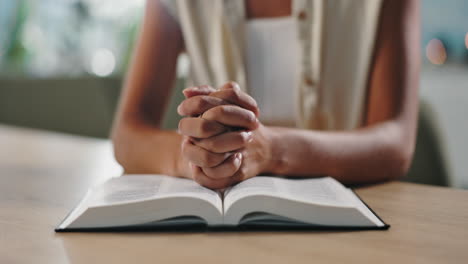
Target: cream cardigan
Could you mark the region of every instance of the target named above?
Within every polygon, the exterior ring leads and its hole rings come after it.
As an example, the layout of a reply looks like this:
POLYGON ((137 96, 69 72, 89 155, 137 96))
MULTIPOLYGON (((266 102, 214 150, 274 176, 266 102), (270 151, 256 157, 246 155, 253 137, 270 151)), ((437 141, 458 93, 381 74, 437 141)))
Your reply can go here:
MULTIPOLYGON (((296 125, 301 128, 328 130, 347 130, 359 127, 363 121, 366 105, 367 86, 379 21, 382 0, 292 0, 292 15, 298 19, 298 34, 301 45, 301 74, 303 78, 297 85, 296 125)), ((190 81, 195 84, 208 84, 217 87, 230 80, 237 81, 244 90, 248 91, 245 70, 244 33, 245 11, 244 0, 160 0, 180 23, 191 66, 190 81)))

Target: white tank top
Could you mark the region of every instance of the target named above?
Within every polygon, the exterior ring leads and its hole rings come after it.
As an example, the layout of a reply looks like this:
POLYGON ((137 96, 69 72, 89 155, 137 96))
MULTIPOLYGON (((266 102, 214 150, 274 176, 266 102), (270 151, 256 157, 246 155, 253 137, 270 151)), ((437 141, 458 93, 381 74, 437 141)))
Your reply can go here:
POLYGON ((300 75, 298 67, 300 46, 298 41, 297 20, 292 17, 285 17, 281 18, 277 18, 255 19, 247 21, 246 26, 245 50, 246 52, 245 56, 248 90, 250 94, 258 103, 260 110, 260 120, 266 124, 273 124, 287 126, 294 126, 296 114, 296 92, 297 82, 300 75))

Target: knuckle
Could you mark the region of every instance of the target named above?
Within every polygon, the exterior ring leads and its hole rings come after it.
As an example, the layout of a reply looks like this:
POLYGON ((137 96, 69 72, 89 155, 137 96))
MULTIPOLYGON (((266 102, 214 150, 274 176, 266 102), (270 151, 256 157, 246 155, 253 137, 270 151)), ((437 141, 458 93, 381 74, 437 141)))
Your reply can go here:
POLYGON ((230 81, 230 86, 231 84, 232 89, 236 90, 240 90, 240 87, 238 83, 234 81, 230 81))
POLYGON ((252 127, 256 127, 256 126, 258 122, 258 121, 255 115, 252 111, 247 111, 245 115, 246 123, 247 121, 248 126, 252 127))
POLYGON ((219 107, 215 107, 213 108, 212 108, 203 113, 202 116, 205 119, 210 120, 214 119, 215 113, 216 115, 216 109, 219 107))
POLYGON ((229 106, 227 105, 221 105, 223 106, 219 106, 213 109, 214 114, 218 115, 216 116, 220 116, 224 115, 229 112, 229 110, 228 112, 229 106))
POLYGON ((232 100, 236 101, 239 100, 240 96, 240 89, 236 89, 234 88, 230 90, 228 90, 228 97, 232 100))
POLYGON ((247 119, 249 123, 254 123, 256 122, 256 118, 254 113, 251 111, 247 111, 246 114, 246 119, 247 119))
POLYGON ((250 138, 248 133, 246 132, 241 132, 237 134, 237 140, 240 145, 244 145, 247 144, 250 138))
POLYGON ((201 121, 199 128, 199 132, 200 136, 204 137, 209 135, 212 130, 213 130, 213 126, 212 123, 206 120, 202 119, 200 119, 201 121))
POLYGON ((198 96, 194 98, 195 102, 194 101, 195 107, 198 110, 202 110, 206 108, 208 103, 204 96, 198 96))
POLYGON ((234 87, 238 84, 234 81, 231 80, 227 82, 226 85, 228 88, 234 89, 234 87))
POLYGON ((227 105, 219 105, 221 106, 217 106, 205 112, 206 113, 202 116, 205 118, 209 120, 216 120, 221 119, 221 117, 225 115, 228 111, 229 106, 227 105))

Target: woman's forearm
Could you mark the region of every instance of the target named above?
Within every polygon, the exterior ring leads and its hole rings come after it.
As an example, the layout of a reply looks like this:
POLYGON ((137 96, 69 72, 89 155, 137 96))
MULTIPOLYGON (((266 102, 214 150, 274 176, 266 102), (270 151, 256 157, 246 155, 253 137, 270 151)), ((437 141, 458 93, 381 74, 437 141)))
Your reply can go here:
POLYGON ((174 131, 165 130, 149 125, 142 121, 136 121, 134 120, 129 123, 116 125, 112 136, 114 144, 114 151, 117 161, 124 167, 125 173, 138 173, 163 174, 184 177, 189 177, 189 169, 186 163, 181 160, 182 155, 180 149, 182 136, 174 131))
POLYGON ((411 136, 404 134, 397 121, 389 121, 374 126, 347 132, 326 132, 305 130, 289 128, 271 127, 271 131, 273 135, 273 148, 271 171, 276 174, 294 176, 328 175, 344 183, 365 183, 393 179, 401 176, 408 170, 413 151, 413 144, 407 142, 411 141, 411 136))
POLYGON ((160 128, 165 110, 170 98, 176 75, 177 58, 182 51, 184 44, 181 30, 178 23, 160 1, 147 1, 144 18, 136 44, 136 48, 127 75, 112 133, 112 137, 116 159, 124 168, 126 173, 157 173, 180 176, 186 176, 184 169, 179 161, 180 153, 181 136, 172 131, 165 131, 160 128))

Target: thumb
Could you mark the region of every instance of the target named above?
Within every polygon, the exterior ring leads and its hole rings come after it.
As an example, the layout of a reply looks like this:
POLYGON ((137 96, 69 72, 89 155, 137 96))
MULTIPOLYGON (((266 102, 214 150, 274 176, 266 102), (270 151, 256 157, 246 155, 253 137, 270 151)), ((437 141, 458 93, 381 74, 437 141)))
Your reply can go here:
POLYGON ((222 86, 221 86, 220 90, 235 89, 240 90, 240 87, 238 83, 233 81, 230 81, 226 83, 222 86))

